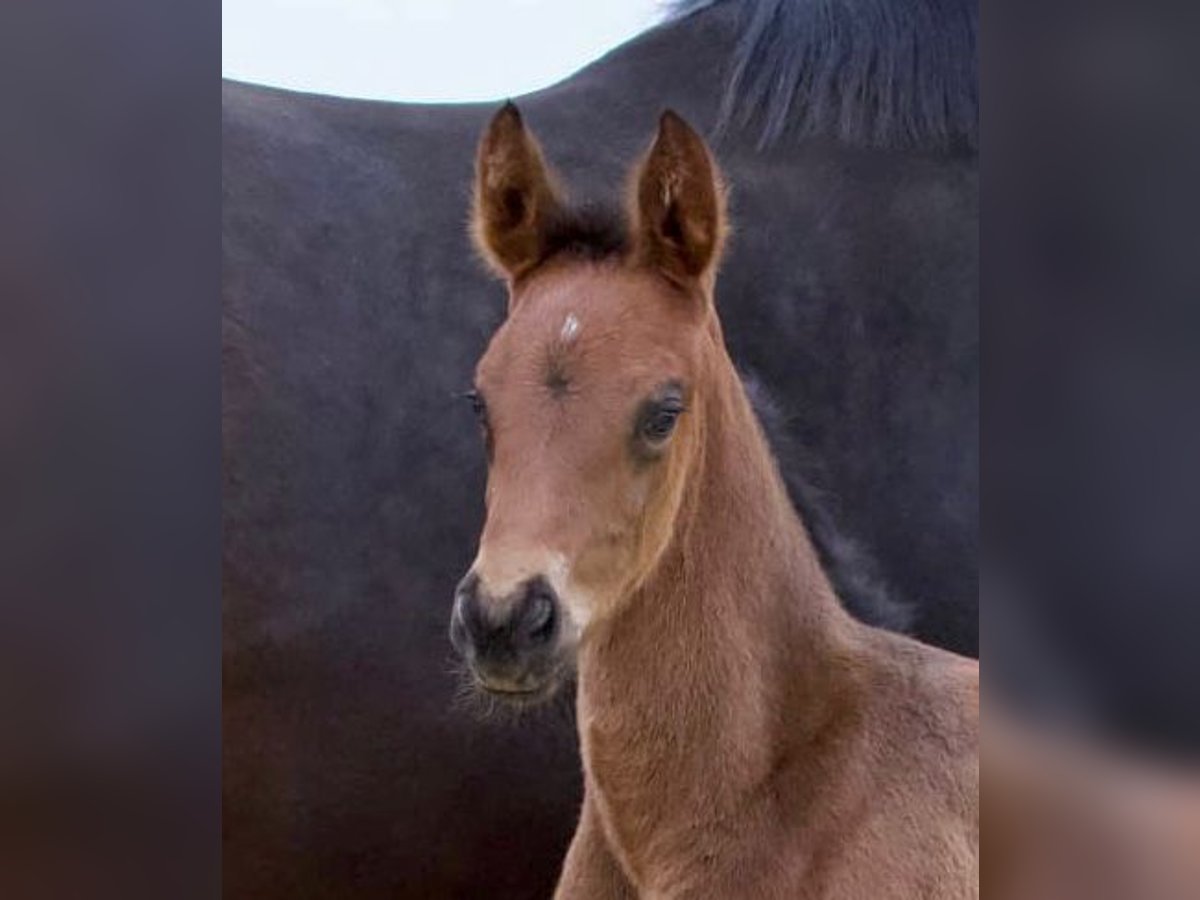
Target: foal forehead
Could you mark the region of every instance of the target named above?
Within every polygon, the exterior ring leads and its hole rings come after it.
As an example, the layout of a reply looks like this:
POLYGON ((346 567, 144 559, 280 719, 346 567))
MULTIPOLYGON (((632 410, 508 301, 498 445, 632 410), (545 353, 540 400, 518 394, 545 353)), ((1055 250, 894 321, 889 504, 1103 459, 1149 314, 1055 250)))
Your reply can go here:
POLYGON ((515 366, 525 371, 530 366, 546 368, 546 379, 550 384, 585 379, 596 372, 625 374, 632 377, 677 358, 687 323, 683 305, 649 275, 603 264, 578 264, 536 277, 515 300, 514 309, 481 362, 481 375, 515 366))
POLYGON ((562 267, 536 278, 522 292, 513 322, 514 328, 538 330, 544 337, 571 343, 582 337, 584 323, 592 325, 590 332, 627 326, 630 314, 640 307, 647 312, 655 306, 652 286, 641 276, 614 265, 581 263, 562 267))

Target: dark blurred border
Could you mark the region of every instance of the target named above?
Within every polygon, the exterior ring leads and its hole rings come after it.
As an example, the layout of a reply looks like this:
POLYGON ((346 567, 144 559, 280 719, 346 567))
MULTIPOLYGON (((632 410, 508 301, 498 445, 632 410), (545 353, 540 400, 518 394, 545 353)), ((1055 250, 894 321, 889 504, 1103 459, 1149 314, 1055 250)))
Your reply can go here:
POLYGON ((1200 211, 1200 4, 1151 0, 991 3, 983 9, 982 97, 983 497, 983 677, 1001 694, 1014 696, 1049 722, 1156 754, 1195 759, 1200 752, 1200 211))
POLYGON ((210 898, 219 895, 220 421, 219 417, 220 7, 216 0, 15 0, 0 5, 0 478, 0 897, 210 898))

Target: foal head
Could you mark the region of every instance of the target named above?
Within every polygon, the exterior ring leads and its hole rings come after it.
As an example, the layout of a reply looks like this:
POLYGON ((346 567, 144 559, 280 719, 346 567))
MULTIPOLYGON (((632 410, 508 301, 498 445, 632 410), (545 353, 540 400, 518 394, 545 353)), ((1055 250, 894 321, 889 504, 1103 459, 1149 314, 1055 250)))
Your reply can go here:
POLYGON ((616 242, 599 239, 567 209, 534 141, 511 103, 496 115, 481 141, 477 162, 473 227, 482 255, 509 284, 508 315, 478 364, 473 395, 488 453, 487 516, 476 559, 457 589, 450 634, 481 688, 517 701, 548 697, 570 670, 575 647, 591 624, 613 614, 654 568, 673 533, 689 473, 702 450, 703 410, 699 401, 725 359, 712 302, 714 274, 724 236, 723 194, 715 167, 702 140, 675 113, 664 113, 653 146, 634 173, 628 237, 616 242))

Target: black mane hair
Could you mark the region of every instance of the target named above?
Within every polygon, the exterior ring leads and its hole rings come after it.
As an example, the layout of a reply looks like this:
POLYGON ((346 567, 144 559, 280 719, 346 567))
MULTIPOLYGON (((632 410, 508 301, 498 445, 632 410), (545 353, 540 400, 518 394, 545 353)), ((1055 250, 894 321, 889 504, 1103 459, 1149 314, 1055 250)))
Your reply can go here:
POLYGON ((543 236, 543 261, 559 256, 598 260, 625 255, 629 245, 628 225, 622 212, 611 206, 595 202, 562 209, 547 222, 543 236))
POLYGON ((671 0, 669 16, 677 19, 718 3, 736 3, 740 13, 739 38, 730 63, 716 131, 759 126, 759 146, 768 146, 784 136, 830 136, 859 145, 928 147, 974 152, 978 142, 977 0, 671 0))

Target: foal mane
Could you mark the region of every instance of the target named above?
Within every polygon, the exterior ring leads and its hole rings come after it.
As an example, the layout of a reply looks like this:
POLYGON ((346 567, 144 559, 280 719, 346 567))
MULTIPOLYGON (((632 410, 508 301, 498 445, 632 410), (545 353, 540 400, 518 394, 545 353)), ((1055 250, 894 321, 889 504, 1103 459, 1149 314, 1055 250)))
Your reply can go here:
POLYGON ((721 3, 736 4, 739 16, 739 36, 731 58, 716 132, 759 125, 759 147, 771 146, 785 136, 807 137, 831 136, 857 145, 923 147, 975 151, 978 143, 977 0, 671 0, 669 16, 676 20, 721 3))
POLYGON ((630 249, 630 240, 628 223, 623 212, 614 207, 597 203, 561 207, 547 222, 543 236, 543 262, 553 257, 564 256, 595 261, 624 256, 630 249))

